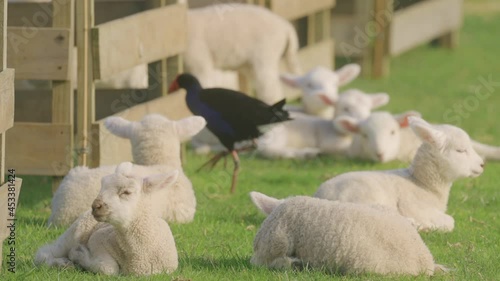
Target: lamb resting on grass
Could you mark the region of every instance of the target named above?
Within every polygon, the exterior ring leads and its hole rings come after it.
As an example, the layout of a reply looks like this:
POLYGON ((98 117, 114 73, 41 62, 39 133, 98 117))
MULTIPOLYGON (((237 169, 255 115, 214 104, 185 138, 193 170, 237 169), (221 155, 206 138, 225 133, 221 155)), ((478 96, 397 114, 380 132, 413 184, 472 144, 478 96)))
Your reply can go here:
MULTIPOLYGON (((409 116, 420 116, 420 113, 413 111, 409 111, 402 114, 392 116, 392 115, 386 112, 373 112, 367 119, 361 120, 345 120, 343 124, 344 130, 348 131, 354 134, 353 144, 349 152, 349 157, 353 158, 368 159, 378 162, 388 162, 396 159, 405 162, 411 162, 422 142, 416 134, 410 129, 406 118, 409 116)), ((477 153, 486 160, 500 160, 500 147, 491 146, 471 140, 472 146, 477 153)))
MULTIPOLYGON (((195 116, 176 121, 170 120, 160 115, 153 114, 144 117, 140 122, 131 122, 119 117, 110 117, 105 120, 105 127, 119 137, 130 139, 132 146, 132 152, 134 160, 138 165, 134 165, 133 170, 140 175, 150 175, 174 169, 179 170, 179 176, 175 185, 171 188, 165 190, 164 196, 157 196, 157 203, 155 207, 167 221, 172 222, 186 223, 193 220, 196 208, 196 201, 191 182, 182 171, 180 155, 180 142, 188 139, 200 131, 207 124, 202 117, 195 116)), ((85 167, 75 167, 66 176, 57 190, 52 200, 52 211, 48 224, 58 226, 69 225, 88 209, 99 192, 101 178, 114 172, 117 166, 103 166, 92 169, 85 167)))
POLYGON ((281 78, 283 82, 292 87, 301 89, 302 93, 302 107, 296 108, 292 106, 287 106, 289 110, 299 111, 326 119, 332 119, 334 115, 334 106, 338 99, 338 91, 339 87, 345 85, 355 79, 359 74, 362 68, 357 64, 348 64, 335 71, 329 69, 321 66, 315 67, 304 75, 290 74, 282 74, 281 78))
POLYGON ((242 68, 250 68, 249 72, 254 78, 257 98, 270 105, 282 100, 284 96, 279 77, 279 66, 282 56, 286 60, 289 70, 295 74, 302 73, 298 62, 297 53, 299 48, 297 35, 293 26, 286 20, 264 8, 253 5, 241 4, 219 4, 196 9, 188 10, 188 30, 187 47, 184 58, 187 71, 197 77, 204 88, 216 87, 216 70, 238 70, 242 68))
POLYGON ((330 272, 338 272, 350 274, 371 273, 386 274, 433 275, 436 269, 444 269, 441 265, 436 265, 429 250, 410 221, 394 212, 379 206, 372 206, 342 202, 333 202, 321 199, 302 196, 281 200, 263 196, 260 204, 269 206, 273 211, 265 220, 256 235, 254 242, 254 253, 250 261, 254 265, 280 269, 288 269, 294 267, 307 267, 325 269, 330 272))
POLYGON ((102 187, 98 196, 92 204, 92 213, 88 212, 83 215, 57 240, 53 243, 43 247, 36 253, 35 264, 46 264, 50 266, 69 266, 76 264, 92 272, 110 275, 124 274, 143 275, 157 274, 164 272, 170 273, 177 269, 178 263, 177 251, 172 233, 167 223, 162 219, 156 216, 152 210, 157 192, 173 187, 179 173, 175 171, 169 173, 150 176, 146 178, 137 177, 132 170, 132 164, 127 162, 119 165, 114 174, 103 177, 102 182, 102 187))
POLYGON ((354 118, 364 119, 368 117, 373 109, 386 104, 389 100, 389 96, 385 93, 371 94, 367 94, 355 89, 351 89, 341 94, 335 106, 336 107, 335 114, 337 117, 332 120, 327 120, 319 117, 302 114, 295 112, 292 113, 293 120, 285 122, 274 127, 264 135, 258 139, 258 152, 265 157, 270 158, 302 158, 313 157, 320 153, 327 154, 340 155, 361 156, 356 152, 351 150, 354 132, 353 133, 350 126, 346 128, 346 124, 358 123, 354 118))
POLYGON ((429 230, 452 231, 454 227, 454 219, 446 213, 449 194, 453 182, 458 179, 468 177, 478 177, 483 171, 484 163, 481 157, 476 153, 466 132, 456 127, 449 125, 430 125, 422 119, 417 117, 409 117, 410 126, 417 136, 423 141, 410 167, 406 169, 385 171, 355 172, 346 173, 333 178, 323 183, 314 196, 325 199, 368 204, 378 204, 389 207, 404 216, 413 219, 419 230, 429 230))

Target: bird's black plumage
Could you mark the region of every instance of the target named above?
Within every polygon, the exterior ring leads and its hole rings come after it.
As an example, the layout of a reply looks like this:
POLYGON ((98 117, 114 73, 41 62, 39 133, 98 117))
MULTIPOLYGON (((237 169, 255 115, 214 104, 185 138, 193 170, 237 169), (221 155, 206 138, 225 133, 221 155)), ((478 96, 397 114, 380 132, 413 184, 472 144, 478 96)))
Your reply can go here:
POLYGON ((234 143, 259 137, 262 133, 258 127, 264 125, 290 120, 288 112, 283 109, 285 99, 271 106, 259 100, 236 91, 220 88, 213 88, 203 89, 197 79, 193 76, 189 74, 182 74, 176 80, 179 86, 187 90, 186 101, 189 108, 195 115, 203 116, 207 122, 207 128, 216 135, 223 145, 230 151, 234 149, 234 143))

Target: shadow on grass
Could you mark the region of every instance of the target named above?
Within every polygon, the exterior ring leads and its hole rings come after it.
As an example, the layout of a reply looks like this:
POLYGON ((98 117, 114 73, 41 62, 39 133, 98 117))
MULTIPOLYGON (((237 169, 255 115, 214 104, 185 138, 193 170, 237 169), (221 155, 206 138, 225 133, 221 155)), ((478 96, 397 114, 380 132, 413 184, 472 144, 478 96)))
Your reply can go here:
POLYGON ((239 257, 223 258, 201 257, 195 257, 191 258, 187 258, 182 264, 187 264, 195 270, 204 270, 208 269, 213 270, 222 269, 245 270, 253 268, 250 262, 250 257, 239 257))

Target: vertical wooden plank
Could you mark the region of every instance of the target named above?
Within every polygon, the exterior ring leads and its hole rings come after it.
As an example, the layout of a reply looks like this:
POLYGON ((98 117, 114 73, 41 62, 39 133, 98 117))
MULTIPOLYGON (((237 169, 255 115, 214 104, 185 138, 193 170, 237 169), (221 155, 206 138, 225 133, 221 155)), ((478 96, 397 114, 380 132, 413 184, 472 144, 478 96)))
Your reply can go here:
MULTIPOLYGON (((322 12, 322 29, 323 33, 321 37, 321 40, 329 40, 331 37, 331 22, 332 10, 334 9, 328 9, 323 11, 322 12)), ((332 69, 335 69, 335 41, 332 45, 331 53, 332 61, 332 69)))
MULTIPOLYGON (((369 22, 373 19, 372 15, 374 7, 374 0, 367 1, 363 0, 355 0, 354 9, 354 14, 356 26, 360 27, 363 32, 369 22)), ((372 72, 373 47, 371 43, 370 43, 365 46, 359 46, 362 47, 362 53, 360 62, 359 62, 362 67, 362 75, 369 77, 372 75, 371 70, 372 72)))
POLYGON ((79 165, 89 166, 91 162, 90 155, 90 135, 91 125, 94 121, 95 117, 95 92, 93 80, 92 65, 91 40, 90 31, 94 24, 94 0, 76 1, 76 28, 78 55, 78 70, 77 74, 78 78, 77 97, 77 152, 79 165))
POLYGON ((307 46, 313 45, 315 43, 316 25, 316 14, 312 14, 308 16, 307 17, 307 46))
MULTIPOLYGON (((168 64, 166 58, 156 62, 149 64, 149 69, 153 71, 149 76, 149 88, 153 95, 157 97, 167 95, 168 93, 168 64)), ((176 0, 148 0, 148 8, 152 9, 165 6, 169 4, 173 4, 179 2, 176 0)))
POLYGON ((459 30, 454 30, 438 38, 438 44, 442 47, 450 49, 453 49, 457 47, 459 42, 459 30))
MULTIPOLYGON (((71 80, 66 81, 53 81, 52 96, 52 123, 58 123, 69 124, 72 131, 74 123, 73 119, 74 115, 74 104, 73 85, 71 80)), ((62 28, 67 28, 73 32, 75 23, 74 18, 75 4, 74 0, 66 0, 62 1, 52 1, 53 9, 51 10, 59 12, 53 14, 53 18, 52 23, 53 27, 62 28)), ((73 158, 72 156, 74 148, 74 141, 73 134, 70 133, 68 142, 69 146, 66 150, 70 155, 66 158, 67 160, 66 164, 69 170, 73 165, 73 158)), ((60 184, 62 177, 52 177, 52 191, 55 192, 60 184)), ((74 65, 73 64, 72 50, 70 50, 68 60, 68 69, 73 69, 74 65)), ((74 35, 71 31, 68 38, 69 42, 74 42, 74 35)))
POLYGON ((374 16, 373 21, 375 21, 377 29, 377 34, 374 41, 373 50, 372 78, 379 78, 386 75, 389 70, 390 60, 389 51, 390 21, 391 19, 383 15, 390 13, 392 19, 393 9, 393 0, 375 0, 374 11, 374 16))
MULTIPOLYGON (((7 57, 6 53, 7 49, 7 44, 6 46, 7 41, 6 37, 7 33, 6 31, 7 27, 7 0, 0 0, 0 20, 1 24, 0 33, 0 73, 6 68, 6 63, 7 57)), ((0 186, 4 182, 5 176, 5 133, 0 131, 0 186)))

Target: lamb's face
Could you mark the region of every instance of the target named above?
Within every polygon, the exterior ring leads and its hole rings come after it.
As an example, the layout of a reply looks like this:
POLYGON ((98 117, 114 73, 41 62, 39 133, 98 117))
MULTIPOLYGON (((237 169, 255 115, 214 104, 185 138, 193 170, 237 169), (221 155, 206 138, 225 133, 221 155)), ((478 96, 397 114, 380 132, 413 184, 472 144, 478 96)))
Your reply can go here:
POLYGON ((448 125, 439 125, 433 127, 445 134, 445 140, 442 148, 438 150, 443 174, 447 175, 446 177, 451 180, 468 177, 476 177, 483 173, 484 161, 476 152, 472 146, 470 138, 466 132, 459 128, 448 125))
POLYGON ((348 91, 341 94, 335 106, 335 117, 342 116, 349 116, 359 120, 363 120, 369 117, 372 107, 371 99, 363 94, 353 91, 348 91))
POLYGON ((333 106, 338 99, 338 89, 339 87, 348 83, 358 76, 360 72, 360 67, 356 64, 349 64, 336 71, 333 71, 325 67, 317 66, 302 76, 287 74, 281 75, 281 79, 290 86, 301 89, 303 93, 303 98, 305 103, 314 108, 319 108, 333 106))
POLYGON ((92 204, 92 214, 97 221, 103 222, 107 222, 113 225, 127 225, 133 218, 140 201, 141 193, 142 179, 137 177, 127 176, 121 173, 116 173, 104 177, 101 181, 101 189, 99 194, 92 204))
POLYGON ((316 67, 303 76, 300 80, 299 85, 303 93, 303 98, 306 99, 308 103, 316 105, 316 107, 325 106, 332 106, 337 101, 338 97, 338 90, 339 78, 337 74, 326 68, 322 67, 316 67))
POLYGON ((388 162, 396 159, 397 158, 400 146, 400 126, 393 116, 386 112, 376 112, 360 123, 358 135, 361 141, 361 145, 363 150, 370 159, 377 162, 388 162))
POLYGON ((359 90, 355 89, 350 89, 340 94, 337 102, 335 105, 335 117, 343 116, 347 116, 352 117, 359 120, 363 120, 369 117, 373 109, 389 103, 389 96, 385 93, 371 94, 367 94, 359 90))

